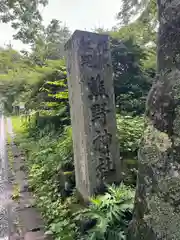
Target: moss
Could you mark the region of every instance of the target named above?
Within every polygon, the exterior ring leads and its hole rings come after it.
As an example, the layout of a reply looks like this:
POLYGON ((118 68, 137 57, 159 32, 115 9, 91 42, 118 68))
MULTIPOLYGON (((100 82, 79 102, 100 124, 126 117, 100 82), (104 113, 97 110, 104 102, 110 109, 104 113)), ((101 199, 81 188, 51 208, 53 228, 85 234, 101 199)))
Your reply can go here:
POLYGON ((148 123, 144 133, 144 136, 141 143, 141 147, 139 151, 139 158, 140 164, 154 165, 158 163, 160 161, 160 157, 164 154, 171 149, 172 145, 171 139, 169 137, 167 133, 161 132, 154 127, 153 126, 152 124, 148 123))
POLYGON ((139 163, 138 186, 134 220, 133 221, 131 229, 133 235, 128 239, 139 240, 158 240, 162 239, 171 240, 180 240, 180 231, 178 226, 180 223, 180 218, 179 214, 180 208, 180 168, 174 157, 174 142, 167 134, 156 129, 151 123, 147 122, 147 124, 139 155, 139 163))
POLYGON ((172 146, 172 144, 171 139, 169 137, 167 133, 161 132, 154 127, 151 123, 149 123, 144 133, 144 140, 145 145, 151 147, 153 146, 157 148, 157 151, 163 152, 168 151, 166 150, 172 146))
POLYGON ((13 190, 12 199, 18 201, 20 197, 20 188, 18 184, 14 184, 13 186, 13 190))
POLYGON ((150 209, 149 214, 144 216, 144 220, 149 228, 151 228, 155 234, 157 239, 175 240, 179 240, 180 238, 180 230, 179 226, 180 220, 180 214, 174 212, 174 207, 168 202, 162 201, 164 200, 156 195, 152 196, 148 199, 149 211, 150 209))

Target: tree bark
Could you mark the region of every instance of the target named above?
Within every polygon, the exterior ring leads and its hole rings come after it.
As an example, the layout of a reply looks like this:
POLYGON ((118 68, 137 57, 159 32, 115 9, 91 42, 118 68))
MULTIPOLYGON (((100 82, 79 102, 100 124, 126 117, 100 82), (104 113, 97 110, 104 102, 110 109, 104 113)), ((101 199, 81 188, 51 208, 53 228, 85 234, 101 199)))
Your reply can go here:
POLYGON ((159 21, 160 25, 159 28, 157 54, 157 79, 148 96, 145 117, 145 129, 139 152, 139 168, 136 193, 134 215, 130 228, 130 233, 127 239, 134 240, 180 240, 180 0, 157 0, 159 21))

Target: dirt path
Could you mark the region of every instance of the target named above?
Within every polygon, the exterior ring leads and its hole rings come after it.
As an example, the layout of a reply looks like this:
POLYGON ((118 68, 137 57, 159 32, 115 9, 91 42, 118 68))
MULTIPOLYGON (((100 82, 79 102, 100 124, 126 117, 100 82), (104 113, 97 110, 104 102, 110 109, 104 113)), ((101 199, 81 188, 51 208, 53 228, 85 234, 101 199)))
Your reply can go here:
POLYGON ((32 193, 29 189, 28 185, 27 176, 26 166, 24 157, 20 150, 14 143, 14 135, 13 130, 12 123, 10 118, 7 118, 7 131, 9 136, 11 140, 10 148, 12 153, 13 162, 12 165, 14 176, 14 185, 15 183, 17 187, 18 185, 19 192, 18 203, 18 207, 16 211, 16 215, 18 216, 18 228, 19 236, 21 239, 28 240, 38 240, 47 239, 47 238, 44 233, 44 224, 40 215, 40 214, 34 206, 34 198, 32 193))

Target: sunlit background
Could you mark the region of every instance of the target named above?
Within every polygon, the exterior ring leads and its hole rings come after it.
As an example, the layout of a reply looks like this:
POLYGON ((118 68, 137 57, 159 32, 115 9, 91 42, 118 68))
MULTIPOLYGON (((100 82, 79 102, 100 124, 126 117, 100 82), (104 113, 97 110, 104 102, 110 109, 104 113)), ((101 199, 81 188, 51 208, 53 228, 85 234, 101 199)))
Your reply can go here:
MULTIPOLYGON (((49 5, 45 8, 41 10, 45 25, 47 25, 51 21, 52 17, 61 21, 68 26, 70 30, 73 31, 76 29, 85 30, 91 30, 95 28, 103 28, 108 29, 112 27, 117 24, 116 15, 120 9, 121 1, 119 0, 93 0, 89 1, 85 0, 50 0, 49 5)), ((13 36, 14 30, 11 29, 10 25, 0 23, 0 47, 11 43, 15 49, 20 50, 24 48, 21 42, 13 40, 13 36)))

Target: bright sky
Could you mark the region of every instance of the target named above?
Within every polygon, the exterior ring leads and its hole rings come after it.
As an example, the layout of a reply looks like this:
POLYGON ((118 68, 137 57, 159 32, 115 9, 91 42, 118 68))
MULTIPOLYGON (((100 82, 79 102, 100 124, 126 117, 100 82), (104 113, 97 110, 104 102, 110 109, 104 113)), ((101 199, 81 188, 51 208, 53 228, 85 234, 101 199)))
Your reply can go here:
MULTIPOLYGON (((96 27, 100 27, 109 28, 113 27, 117 22, 115 18, 120 8, 121 0, 49 0, 49 4, 42 12, 45 24, 48 24, 52 18, 56 18, 64 23, 69 27, 72 32, 77 29, 82 30, 91 30, 96 27)), ((0 47, 11 42, 15 48, 19 50, 23 48, 23 46, 20 42, 12 40, 13 31, 9 25, 5 24, 0 24, 0 47)))

